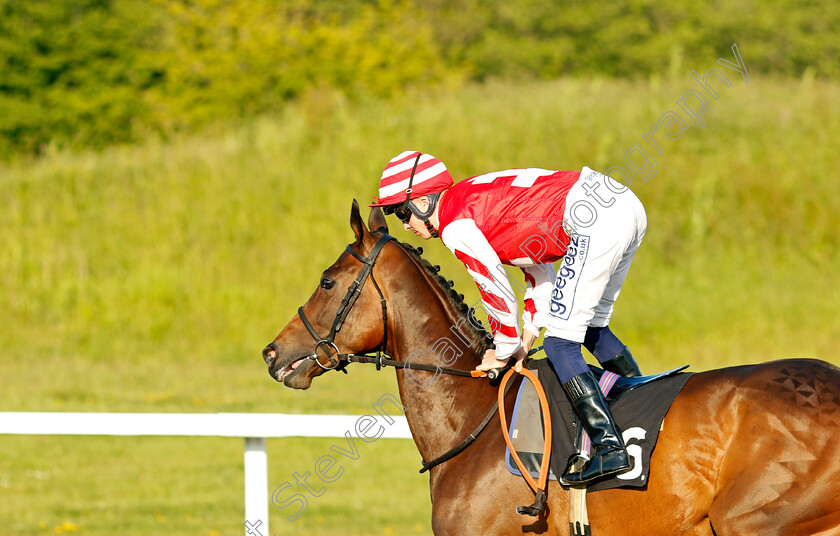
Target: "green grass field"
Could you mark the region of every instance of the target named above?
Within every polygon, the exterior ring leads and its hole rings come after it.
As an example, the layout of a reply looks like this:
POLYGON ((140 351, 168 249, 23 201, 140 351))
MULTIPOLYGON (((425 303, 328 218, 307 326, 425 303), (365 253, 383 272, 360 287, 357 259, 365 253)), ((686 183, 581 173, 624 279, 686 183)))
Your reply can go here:
MULTIPOLYGON (((351 199, 370 200, 386 160, 405 149, 417 148, 442 158, 457 179, 509 167, 579 168, 585 165, 602 170, 622 164, 625 155, 668 110, 679 114, 690 127, 677 140, 657 137, 664 154, 654 154, 658 172, 646 182, 634 173, 631 186, 645 204, 650 228, 619 300, 612 325, 649 373, 687 362, 696 370, 789 357, 817 357, 840 364, 834 353, 840 333, 840 185, 833 173, 840 130, 840 85, 807 78, 800 80, 742 79, 736 74, 731 87, 719 87, 720 99, 709 100, 701 129, 675 103, 698 84, 690 78, 630 82, 595 79, 520 84, 496 83, 382 101, 348 102, 328 90, 312 93, 278 117, 265 117, 187 137, 88 154, 61 153, 0 168, 0 344, 2 348, 0 411, 66 411, 363 413, 385 392, 395 392, 394 375, 354 366, 349 375, 324 375, 306 393, 284 390, 269 377, 259 354, 314 290, 320 274, 353 238, 348 222, 351 199)), ((237 439, 165 438, 74 438, 0 436, 0 533, 5 535, 84 534, 228 535, 242 532, 242 441, 237 439)), ((293 524, 272 507, 272 534, 430 534, 427 475, 418 475, 419 455, 409 441, 387 440, 364 446, 357 461, 293 524)), ((295 471, 308 470, 335 440, 269 440, 270 485, 280 485, 295 471)), ((426 254, 473 304, 479 296, 464 268, 438 243, 423 243, 426 254)), ((399 239, 417 243, 399 230, 392 230, 399 239)))

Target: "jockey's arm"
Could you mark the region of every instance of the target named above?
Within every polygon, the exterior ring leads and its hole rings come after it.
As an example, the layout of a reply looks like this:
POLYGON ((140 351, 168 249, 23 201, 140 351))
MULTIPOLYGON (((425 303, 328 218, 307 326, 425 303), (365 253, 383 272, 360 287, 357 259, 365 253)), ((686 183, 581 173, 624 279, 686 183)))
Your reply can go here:
POLYGON ((525 277, 526 289, 524 296, 524 310, 522 316, 523 326, 522 337, 523 345, 527 353, 545 325, 545 317, 548 313, 549 299, 556 275, 553 264, 547 263, 521 267, 525 277))
POLYGON ((464 264, 478 287, 482 297, 482 303, 494 334, 495 351, 491 356, 502 363, 522 349, 519 329, 517 300, 505 271, 496 252, 472 219, 459 219, 449 224, 443 231, 441 238, 443 242, 464 264))

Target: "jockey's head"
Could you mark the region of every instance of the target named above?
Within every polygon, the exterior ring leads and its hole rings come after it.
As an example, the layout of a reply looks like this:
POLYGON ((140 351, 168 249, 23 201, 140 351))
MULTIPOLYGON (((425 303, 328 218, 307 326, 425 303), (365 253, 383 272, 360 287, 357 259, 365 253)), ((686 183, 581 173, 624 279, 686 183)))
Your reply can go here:
POLYGON ((453 185, 453 179, 443 163, 431 155, 415 151, 406 151, 391 159, 384 170, 379 185, 379 198, 368 206, 381 206, 386 214, 395 213, 405 226, 412 228, 411 218, 412 214, 423 223, 432 237, 438 237, 438 232, 428 219, 434 214, 441 193, 453 185))

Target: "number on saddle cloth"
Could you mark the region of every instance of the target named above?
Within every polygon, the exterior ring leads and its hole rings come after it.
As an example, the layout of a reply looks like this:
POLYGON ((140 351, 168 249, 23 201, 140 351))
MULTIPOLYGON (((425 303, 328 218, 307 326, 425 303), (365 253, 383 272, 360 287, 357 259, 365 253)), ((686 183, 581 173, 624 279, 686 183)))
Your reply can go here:
MULTIPOLYGON (((622 487, 644 487, 648 477, 650 455, 656 443, 661 423, 671 404, 692 373, 680 373, 686 366, 657 375, 631 378, 616 377, 606 397, 627 444, 632 466, 629 472, 589 485, 589 491, 622 487)), ((556 376, 548 366, 546 359, 534 361, 535 371, 546 392, 551 412, 553 432, 550 479, 558 480, 571 456, 577 453, 575 437, 581 426, 575 424, 576 416, 556 376)), ((529 382, 521 382, 510 426, 511 442, 531 475, 536 478, 542 460, 543 440, 541 415, 536 393, 529 382)), ((510 452, 506 449, 505 460, 507 468, 512 473, 521 476, 511 457, 510 452)), ((617 376, 592 366, 596 378, 617 376)))

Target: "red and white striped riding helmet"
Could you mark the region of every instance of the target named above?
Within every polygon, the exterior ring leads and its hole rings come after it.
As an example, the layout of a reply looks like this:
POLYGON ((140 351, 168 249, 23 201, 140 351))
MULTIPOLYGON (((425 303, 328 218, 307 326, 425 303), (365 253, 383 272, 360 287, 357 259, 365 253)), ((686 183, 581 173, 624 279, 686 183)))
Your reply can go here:
POLYGON ((444 191, 453 185, 453 180, 444 163, 431 155, 422 153, 418 151, 406 151, 392 158, 384 170, 379 185, 379 197, 374 199, 370 206, 387 206, 403 202, 406 198, 406 191, 411 183, 412 191, 409 198, 414 199, 421 196, 444 191), (410 180, 414 172, 413 180, 410 180))

